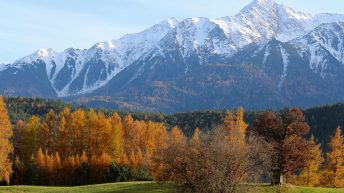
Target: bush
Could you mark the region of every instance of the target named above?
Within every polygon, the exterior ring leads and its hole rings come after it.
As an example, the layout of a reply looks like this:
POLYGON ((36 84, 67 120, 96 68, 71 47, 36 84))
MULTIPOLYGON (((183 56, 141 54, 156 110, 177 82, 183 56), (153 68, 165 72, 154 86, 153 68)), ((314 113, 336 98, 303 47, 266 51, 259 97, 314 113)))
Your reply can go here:
POLYGON ((173 181, 180 186, 180 192, 187 193, 231 193, 241 191, 245 192, 248 190, 242 190, 243 186, 239 184, 247 180, 247 178, 251 178, 256 175, 260 175, 269 164, 269 145, 262 140, 256 137, 251 137, 246 141, 237 140, 240 138, 230 136, 226 136, 226 132, 221 129, 214 130, 214 132, 202 137, 200 147, 193 147, 189 145, 178 145, 174 144, 170 145, 162 152, 161 157, 157 158, 157 164, 163 166, 163 172, 159 180, 165 181, 168 180, 173 181))
POLYGON ((137 181, 152 181, 153 179, 148 168, 139 168, 132 171, 132 180, 137 181))

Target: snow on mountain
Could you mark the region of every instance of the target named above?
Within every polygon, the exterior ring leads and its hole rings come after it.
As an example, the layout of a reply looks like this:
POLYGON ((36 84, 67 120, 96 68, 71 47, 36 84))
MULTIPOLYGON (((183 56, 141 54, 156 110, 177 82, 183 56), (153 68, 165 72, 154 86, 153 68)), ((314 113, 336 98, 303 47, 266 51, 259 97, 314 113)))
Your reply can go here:
POLYGON ((233 16, 214 19, 202 18, 191 18, 181 21, 174 30, 176 34, 176 39, 180 47, 181 53, 186 56, 193 52, 198 52, 201 50, 207 50, 212 54, 217 54, 226 56, 230 56, 234 54, 239 50, 250 44, 262 44, 274 38, 281 41, 285 42, 300 36, 304 35, 323 23, 340 21, 344 21, 344 15, 336 14, 318 14, 314 15, 297 11, 283 5, 278 4, 273 0, 255 0, 243 9, 237 14, 233 16), (218 31, 219 28, 221 32, 214 35, 214 31, 218 31), (221 37, 221 34, 225 34, 225 38, 221 37))
POLYGON ((344 21, 344 15, 336 14, 318 14, 314 15, 293 10, 293 9, 283 5, 278 4, 273 0, 255 0, 244 8, 237 14, 231 17, 226 17, 214 20, 224 31, 227 35, 227 37, 232 39, 235 43, 235 47, 241 48, 249 44, 265 42, 273 38, 275 38, 281 41, 285 42, 307 33, 322 23, 327 23, 339 21, 344 21))
POLYGON ((279 83, 278 86, 279 90, 282 86, 284 81, 285 81, 287 74, 288 67, 289 61, 289 56, 290 56, 282 46, 279 46, 280 48, 283 64, 283 72, 279 83))
POLYGON ((0 64, 0 72, 8 68, 9 65, 7 64, 0 64))
POLYGON ((337 22, 335 23, 326 23, 319 26, 305 36, 297 38, 290 42, 297 48, 300 55, 309 57, 309 64, 311 68, 323 78, 326 76, 326 70, 329 65, 333 65, 334 62, 330 60, 332 58, 344 66, 344 22, 337 22))
POLYGON ((229 39, 224 36, 221 36, 221 30, 219 26, 213 20, 206 18, 190 18, 183 21, 173 30, 175 35, 175 40, 177 41, 180 51, 184 57, 186 57, 194 53, 198 53, 199 56, 201 52, 205 52, 209 54, 217 54, 224 55, 233 54, 236 50, 232 43, 229 39))
MULTIPOLYGON (((24 65, 34 65, 35 63, 40 61, 45 63, 46 67, 47 75, 58 96, 62 97, 72 95, 91 92, 103 85, 123 69, 156 45, 159 41, 162 38, 173 28, 179 23, 173 17, 142 32, 134 34, 126 35, 117 40, 111 40, 97 43, 94 46, 87 50, 82 50, 70 48, 62 52, 58 52, 49 48, 39 50, 30 55, 18 60, 11 65, 13 67, 20 68, 24 65), (110 69, 107 73, 107 78, 95 82, 91 85, 85 85, 84 88, 72 93, 69 87, 73 82, 81 76, 85 76, 83 81, 87 83, 86 76, 90 67, 86 66, 90 61, 99 60, 106 64, 106 69, 110 69), (55 84, 55 80, 65 66, 66 67, 72 70, 70 81, 62 88, 56 88, 55 84), (86 71, 86 74, 79 74, 83 71, 86 71)), ((3 67, 4 70, 7 67, 3 67)))
POLYGON ((117 40, 112 40, 104 42, 96 43, 95 47, 100 49, 103 57, 104 61, 108 61, 110 59, 116 58, 121 68, 132 63, 145 53, 154 47, 155 47, 158 42, 172 29, 178 24, 178 20, 171 18, 158 24, 142 32, 134 34, 128 34, 117 40))
MULTIPOLYGON (((186 19, 180 22, 173 18, 167 20, 139 33, 131 34, 126 35, 119 39, 100 42, 96 44, 87 50, 72 49, 68 49, 62 52, 57 52, 52 49, 41 49, 32 54, 14 62, 11 67, 21 68, 24 65, 33 65, 38 62, 45 62, 47 75, 57 95, 61 97, 92 92, 105 84, 128 66, 139 60, 146 54, 153 50, 161 50, 171 44, 164 44, 166 37, 173 37, 174 42, 179 48, 180 52, 184 58, 193 55, 199 56, 200 61, 204 61, 204 58, 210 55, 229 57, 246 46, 252 44, 263 44, 274 38, 284 42, 306 34, 321 24, 331 22, 344 21, 344 15, 336 14, 317 14, 315 15, 296 11, 291 8, 278 4, 273 0, 255 0, 233 16, 214 19, 202 18, 192 18, 186 19)), ((342 51, 336 50, 331 50, 327 47, 328 51, 335 57, 343 62, 342 51)), ((323 42, 314 46, 321 46, 326 48, 329 42, 323 42)), ((315 64, 322 59, 317 56, 312 59, 315 64)), ((9 67, 0 66, 0 71, 9 67)), ((310 47, 308 49, 312 55, 315 55, 310 47)), ((287 62, 287 57, 285 53, 281 53, 284 57, 287 62)))

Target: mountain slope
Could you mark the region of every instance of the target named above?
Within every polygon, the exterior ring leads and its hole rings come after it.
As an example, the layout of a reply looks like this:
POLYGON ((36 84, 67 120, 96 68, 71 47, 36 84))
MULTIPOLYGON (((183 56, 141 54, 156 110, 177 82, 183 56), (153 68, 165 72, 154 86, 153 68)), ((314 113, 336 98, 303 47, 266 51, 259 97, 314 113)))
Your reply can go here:
MULTIPOLYGON (((144 53, 154 47, 161 38, 165 36, 165 34, 179 22, 173 19, 169 19, 142 32, 135 34, 127 35, 117 40, 106 41, 97 43, 94 46, 87 50, 82 50, 70 48, 60 53, 59 53, 52 49, 41 49, 28 56, 18 60, 12 64, 1 68, 0 70, 0 75, 4 76, 1 72, 2 71, 10 67, 14 67, 18 69, 24 69, 27 67, 43 64, 46 69, 46 75, 52 87, 55 91, 55 95, 61 97, 86 93, 91 92, 104 85, 119 72, 136 60, 144 53)), ((40 72, 30 72, 34 76, 40 72)))
POLYGON ((190 18, 180 21, 169 19, 139 33, 127 35, 119 39, 101 42, 86 50, 69 48, 62 52, 57 52, 52 49, 42 49, 11 64, 0 67, 0 78, 3 82, 0 86, 0 94, 51 97, 62 97, 66 100, 75 100, 95 106, 105 105, 116 108, 121 108, 171 112, 211 108, 220 108, 242 106, 249 108, 279 107, 292 105, 307 106, 339 101, 344 94, 341 87, 343 83, 343 27, 344 15, 336 14, 311 14, 299 12, 270 0, 255 0, 233 16, 214 19, 202 18, 190 18))
POLYGON ((344 34, 344 23, 323 24, 304 36, 285 42, 274 39, 264 44, 256 46, 250 46, 238 52, 230 58, 224 57, 207 55, 206 62, 201 59, 201 52, 194 50, 184 57, 174 35, 167 39, 163 39, 161 45, 169 45, 152 51, 139 62, 133 64, 121 72, 106 85, 91 95, 91 104, 97 106, 111 106, 116 108, 143 109, 149 111, 158 111, 175 112, 200 109, 224 108, 242 106, 249 108, 258 109, 267 107, 272 108, 288 106, 300 106, 307 107, 317 104, 331 103, 341 101, 344 93, 343 82, 344 64, 338 54, 344 47, 341 38, 344 34), (312 51, 318 55, 312 55, 310 49, 316 47, 320 49, 312 51), (313 58, 322 58, 319 61, 313 58), (322 33, 321 38, 316 38, 322 33), (315 64, 320 66, 315 68, 315 64))

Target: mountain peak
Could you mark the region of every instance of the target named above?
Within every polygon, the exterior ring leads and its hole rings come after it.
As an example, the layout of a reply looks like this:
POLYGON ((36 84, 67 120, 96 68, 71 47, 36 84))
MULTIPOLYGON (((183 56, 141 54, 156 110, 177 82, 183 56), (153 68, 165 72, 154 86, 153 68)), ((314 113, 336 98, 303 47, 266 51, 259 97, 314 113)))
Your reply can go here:
POLYGON ((34 53, 37 57, 42 58, 52 55, 56 53, 56 51, 50 48, 43 48, 38 50, 34 53))
POLYGON ((51 58, 55 56, 57 52, 54 50, 50 48, 43 48, 41 49, 40 49, 27 56, 24 57, 14 62, 14 64, 19 65, 27 63, 30 63, 39 60, 45 60, 47 58, 51 58))
POLYGON ((276 1, 274 0, 254 0, 252 3, 263 5, 267 5, 276 4, 276 1))
POLYGON ((273 10, 273 8, 277 5, 278 5, 276 1, 274 0, 255 0, 253 1, 243 9, 243 11, 252 9, 253 8, 263 8, 267 10, 273 10))
POLYGON ((179 22, 176 18, 172 17, 168 19, 161 22, 160 24, 164 25, 168 25, 168 26, 173 28, 177 26, 179 22))

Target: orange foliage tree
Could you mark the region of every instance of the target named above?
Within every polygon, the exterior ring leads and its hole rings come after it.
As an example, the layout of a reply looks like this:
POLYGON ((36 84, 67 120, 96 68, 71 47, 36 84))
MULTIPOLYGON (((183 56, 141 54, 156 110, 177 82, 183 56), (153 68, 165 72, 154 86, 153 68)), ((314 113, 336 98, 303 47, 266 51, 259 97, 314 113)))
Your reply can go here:
POLYGON ((324 185, 336 187, 344 187, 344 138, 342 134, 342 130, 338 127, 336 130, 335 134, 331 139, 328 145, 330 149, 328 153, 327 154, 327 159, 323 176, 322 182, 324 185))
POLYGON ((11 129, 11 124, 8 115, 6 105, 5 105, 3 97, 0 96, 0 182, 5 181, 8 185, 10 181, 10 177, 12 174, 12 162, 9 157, 13 150, 13 146, 10 142, 10 138, 12 137, 13 133, 11 129))

